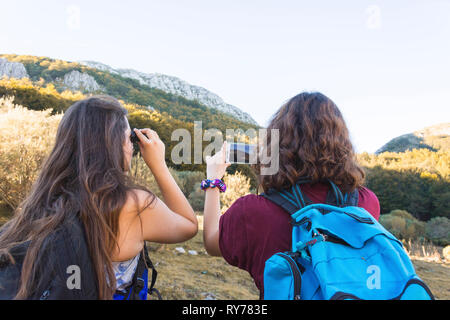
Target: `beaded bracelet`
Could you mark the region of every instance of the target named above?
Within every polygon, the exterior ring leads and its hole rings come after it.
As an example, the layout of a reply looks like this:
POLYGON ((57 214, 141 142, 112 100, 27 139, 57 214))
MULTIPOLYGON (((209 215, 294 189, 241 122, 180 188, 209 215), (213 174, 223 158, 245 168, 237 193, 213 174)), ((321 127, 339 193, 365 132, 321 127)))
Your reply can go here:
POLYGON ((210 187, 212 188, 217 187, 221 193, 226 191, 226 186, 224 182, 220 179, 208 180, 210 179, 205 179, 204 181, 203 179, 200 186, 202 190, 205 190, 210 187))

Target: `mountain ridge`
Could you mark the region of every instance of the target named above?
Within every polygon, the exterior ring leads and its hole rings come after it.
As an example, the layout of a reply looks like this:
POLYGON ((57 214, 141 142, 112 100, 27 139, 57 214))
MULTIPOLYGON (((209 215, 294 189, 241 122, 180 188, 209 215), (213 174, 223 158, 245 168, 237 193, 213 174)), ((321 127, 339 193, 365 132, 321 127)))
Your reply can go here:
POLYGON ((403 152, 414 149, 428 149, 433 151, 442 150, 450 150, 450 123, 441 123, 435 125, 426 127, 422 129, 393 138, 376 151, 375 154, 379 154, 385 152, 403 152))
POLYGON ((234 106, 225 102, 223 99, 216 94, 200 86, 190 84, 187 82, 177 77, 159 73, 146 73, 128 68, 120 68, 116 69, 103 63, 95 61, 79 61, 79 63, 89 67, 105 71, 125 77, 137 80, 140 84, 159 89, 165 92, 178 95, 190 100, 196 100, 207 106, 229 114, 244 122, 256 125, 259 125, 249 114, 234 106))
MULTIPOLYGON (((226 103, 217 95, 204 88, 192 85, 179 78, 158 73, 148 74, 131 69, 115 69, 101 62, 87 61, 73 62, 45 57, 40 57, 28 55, 0 54, 0 79, 4 76, 14 78, 29 78, 34 81, 39 81, 42 77, 46 82, 53 83, 61 90, 81 91, 83 93, 101 93, 113 95, 120 92, 119 96, 133 95, 141 98, 130 102, 147 105, 149 95, 157 95, 177 104, 178 98, 159 94, 154 90, 159 90, 170 95, 178 96, 185 105, 195 107, 205 106, 211 113, 216 115, 217 111, 248 125, 260 127, 258 123, 247 113, 236 107, 226 103)), ((180 112, 175 112, 174 116, 179 116, 180 112)), ((170 109, 174 111, 174 105, 170 109)))

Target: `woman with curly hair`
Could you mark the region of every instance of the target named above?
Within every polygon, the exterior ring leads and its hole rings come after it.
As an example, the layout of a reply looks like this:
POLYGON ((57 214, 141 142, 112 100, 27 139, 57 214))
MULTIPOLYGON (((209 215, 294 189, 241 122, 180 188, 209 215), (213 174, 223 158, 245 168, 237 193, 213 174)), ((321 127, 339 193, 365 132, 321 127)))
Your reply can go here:
MULTIPOLYGON (((330 185, 328 181, 332 181, 344 194, 358 189, 358 206, 364 208, 378 220, 380 213, 379 202, 375 194, 364 186, 364 172, 356 162, 355 154, 343 116, 333 101, 319 92, 309 93, 305 92, 293 97, 274 114, 268 127, 266 145, 271 146, 271 129, 278 130, 279 170, 273 175, 262 175, 263 163, 253 166, 258 175, 259 186, 266 193, 272 189, 278 191, 289 188, 301 180, 310 181, 301 185, 302 193, 314 203, 325 203, 330 185)), ((204 219, 204 235, 205 247, 208 253, 215 256, 221 256, 230 264, 249 272, 260 292, 260 299, 264 297, 263 273, 266 260, 278 252, 288 251, 291 247, 292 224, 290 214, 281 207, 261 195, 250 194, 237 199, 223 215, 220 214, 219 188, 206 188, 204 219)), ((211 180, 221 178, 230 164, 225 162, 225 154, 223 150, 207 160, 207 177, 211 180)), ((270 150, 271 153, 278 150, 270 150)))

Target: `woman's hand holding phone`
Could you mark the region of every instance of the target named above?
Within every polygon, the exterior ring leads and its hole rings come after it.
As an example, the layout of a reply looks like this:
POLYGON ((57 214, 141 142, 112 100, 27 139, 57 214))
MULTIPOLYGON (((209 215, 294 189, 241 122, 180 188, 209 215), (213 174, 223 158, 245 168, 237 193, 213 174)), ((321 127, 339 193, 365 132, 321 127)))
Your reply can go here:
POLYGON ((206 156, 207 174, 207 179, 213 180, 214 179, 221 179, 224 175, 228 166, 232 165, 226 160, 227 140, 223 144, 221 149, 213 156, 206 156))

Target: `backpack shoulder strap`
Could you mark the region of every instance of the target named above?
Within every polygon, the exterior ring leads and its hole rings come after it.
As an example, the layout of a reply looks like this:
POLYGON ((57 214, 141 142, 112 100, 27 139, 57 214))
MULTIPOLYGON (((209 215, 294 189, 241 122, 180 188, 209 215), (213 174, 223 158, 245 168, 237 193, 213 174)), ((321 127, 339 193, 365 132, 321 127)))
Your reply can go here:
POLYGON ((150 286, 148 289, 148 292, 151 296, 154 292, 157 295, 159 300, 162 300, 162 298, 159 292, 154 286, 156 282, 157 276, 157 271, 154 266, 148 254, 148 251, 146 246, 144 242, 144 256, 147 267, 148 269, 149 267, 152 271, 151 281, 150 286))
POLYGON ((359 193, 358 188, 354 189, 353 191, 348 193, 342 194, 338 187, 332 182, 330 181, 331 186, 332 186, 330 190, 328 191, 326 199, 326 204, 334 205, 340 207, 352 206, 356 206, 358 205, 359 197, 359 193))
POLYGON ((138 262, 133 278, 132 285, 127 288, 127 296, 131 299, 140 300, 140 292, 144 289, 146 289, 147 293, 151 295, 154 293, 157 295, 159 300, 163 300, 158 290, 154 286, 156 282, 157 276, 157 272, 152 262, 149 257, 147 248, 144 242, 144 248, 140 255, 138 262), (151 282, 149 288, 147 282, 148 280, 148 269, 152 270, 151 282), (131 290, 131 292, 128 291, 131 290))
MULTIPOLYGON (((260 195, 270 200, 280 206, 291 214, 293 214, 302 208, 313 203, 306 195, 302 193, 300 186, 301 184, 310 182, 308 179, 302 178, 288 190, 276 190, 272 188, 266 193, 261 193, 260 195)), ((332 181, 328 179, 328 181, 331 187, 327 194, 326 199, 327 204, 335 205, 340 207, 349 206, 357 206, 359 197, 358 188, 349 193, 343 194, 337 186, 332 181)))
POLYGON ((359 198, 359 191, 357 187, 356 189, 346 195, 346 199, 344 199, 345 201, 346 206, 358 206, 359 198))
POLYGON ((289 195, 283 194, 275 190, 270 190, 266 193, 261 193, 260 195, 270 200, 284 209, 292 215, 300 209, 299 205, 295 203, 295 199, 294 201, 289 195))

